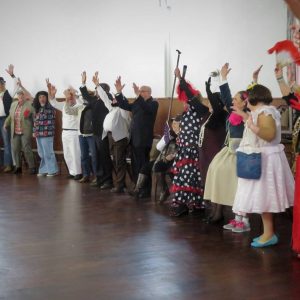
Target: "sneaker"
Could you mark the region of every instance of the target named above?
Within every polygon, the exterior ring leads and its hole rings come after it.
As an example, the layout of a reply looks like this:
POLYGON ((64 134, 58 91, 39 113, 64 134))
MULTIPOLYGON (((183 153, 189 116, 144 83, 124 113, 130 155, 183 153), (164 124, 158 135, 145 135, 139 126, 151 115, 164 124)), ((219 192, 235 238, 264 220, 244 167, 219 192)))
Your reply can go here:
POLYGON ((232 230, 232 232, 240 233, 245 232, 251 231, 249 230, 251 229, 249 224, 242 222, 244 221, 240 221, 238 222, 237 222, 235 226, 232 230))
POLYGON ((6 166, 3 171, 5 173, 9 173, 13 170, 11 166, 6 166))
POLYGON ((47 177, 53 177, 58 175, 58 173, 54 173, 50 174, 47 174, 47 177))
POLYGON ((233 219, 229 221, 229 223, 223 226, 223 229, 229 230, 233 230, 236 226, 238 222, 234 219, 233 219))
POLYGON ((39 173, 38 172, 37 177, 40 177, 47 176, 47 173, 39 173))
POLYGON ((89 176, 84 176, 79 180, 77 181, 80 183, 85 183, 89 182, 89 176))

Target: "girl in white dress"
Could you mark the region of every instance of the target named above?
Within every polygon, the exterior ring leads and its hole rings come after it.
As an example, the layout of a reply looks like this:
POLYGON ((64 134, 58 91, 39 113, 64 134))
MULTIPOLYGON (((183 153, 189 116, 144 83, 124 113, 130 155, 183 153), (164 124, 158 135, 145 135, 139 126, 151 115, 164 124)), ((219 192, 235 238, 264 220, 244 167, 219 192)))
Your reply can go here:
POLYGON ((242 112, 236 111, 247 118, 245 129, 240 146, 237 151, 248 153, 260 151, 262 155, 262 170, 260 179, 257 180, 238 178, 238 185, 233 207, 234 213, 257 213, 261 214, 263 225, 263 234, 252 241, 251 246, 256 247, 264 247, 274 245, 278 243, 278 237, 274 234, 273 213, 283 212, 288 208, 293 205, 294 193, 294 180, 284 150, 284 146, 280 144, 281 138, 281 128, 280 115, 276 108, 270 105, 272 98, 270 91, 265 87, 258 84, 249 91, 248 108, 252 111, 248 117, 242 112))

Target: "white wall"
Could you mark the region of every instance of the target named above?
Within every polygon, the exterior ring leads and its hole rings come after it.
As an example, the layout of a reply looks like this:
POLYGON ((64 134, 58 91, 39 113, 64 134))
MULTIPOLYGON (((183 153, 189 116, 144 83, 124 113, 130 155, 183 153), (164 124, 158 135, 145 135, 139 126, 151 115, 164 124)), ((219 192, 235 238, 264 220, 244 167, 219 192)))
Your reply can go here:
MULTIPOLYGON (((48 77, 57 85, 59 97, 67 85, 79 86, 81 70, 87 70, 90 80, 94 70, 99 70, 101 79, 112 86, 116 76, 121 75, 126 84, 125 95, 132 96, 131 82, 152 85, 154 97, 165 97, 165 73, 171 70, 165 70, 164 46, 170 35, 170 52, 172 56, 172 70, 176 62, 176 48, 182 51, 181 64, 188 64, 187 78, 195 84, 200 90, 204 90, 204 83, 210 71, 220 66, 225 62, 230 62, 232 69, 230 83, 233 91, 243 89, 251 79, 252 72, 260 63, 264 65, 261 76, 261 81, 272 89, 274 96, 280 96, 273 74, 275 58, 266 52, 275 42, 286 38, 286 8, 283 0, 167 0, 84 0, 22 0, 1 1, 1 49, 0 74, 6 78, 9 86, 9 80, 4 71, 9 62, 15 65, 17 75, 21 77, 24 84, 34 93, 41 89, 45 89, 44 78, 48 77), (166 3, 172 8, 167 10, 166 3)), ((172 71, 168 81, 173 82, 172 71)))

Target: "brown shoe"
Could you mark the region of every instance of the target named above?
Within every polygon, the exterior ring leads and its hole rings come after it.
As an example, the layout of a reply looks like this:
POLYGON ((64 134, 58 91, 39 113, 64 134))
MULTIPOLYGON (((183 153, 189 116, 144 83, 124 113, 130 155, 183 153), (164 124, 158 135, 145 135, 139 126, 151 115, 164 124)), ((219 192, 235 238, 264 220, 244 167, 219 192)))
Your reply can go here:
POLYGON ((79 180, 77 181, 80 183, 85 183, 89 182, 89 176, 85 176, 83 177, 79 180))
POLYGON ((3 171, 5 173, 9 173, 13 170, 11 166, 6 166, 3 171))

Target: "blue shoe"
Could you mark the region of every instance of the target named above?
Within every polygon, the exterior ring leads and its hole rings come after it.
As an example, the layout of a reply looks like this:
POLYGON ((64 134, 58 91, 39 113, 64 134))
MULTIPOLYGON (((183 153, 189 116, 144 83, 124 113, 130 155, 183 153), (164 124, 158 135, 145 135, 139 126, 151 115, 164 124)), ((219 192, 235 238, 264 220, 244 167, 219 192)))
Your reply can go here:
POLYGON ((253 241, 251 244, 252 247, 259 248, 271 246, 276 245, 278 242, 278 237, 274 234, 269 240, 263 243, 259 242, 259 240, 253 241))
POLYGON ((252 241, 255 242, 259 240, 261 236, 259 236, 255 238, 254 237, 252 241))

